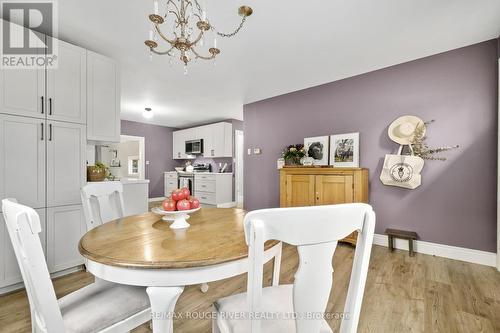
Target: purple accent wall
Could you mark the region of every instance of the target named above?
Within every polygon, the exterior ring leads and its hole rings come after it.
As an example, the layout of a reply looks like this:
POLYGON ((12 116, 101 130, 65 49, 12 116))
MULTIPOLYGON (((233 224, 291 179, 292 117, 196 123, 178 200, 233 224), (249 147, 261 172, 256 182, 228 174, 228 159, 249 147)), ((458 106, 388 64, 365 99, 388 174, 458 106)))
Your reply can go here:
POLYGON ((249 210, 279 206, 279 175, 275 163, 285 145, 303 142, 303 138, 337 133, 360 132, 360 165, 370 169, 370 200, 377 214, 376 232, 381 234, 388 226, 416 231, 422 240, 437 243, 487 251, 496 252, 497 109, 498 87, 497 39, 478 44, 293 93, 250 104, 244 106, 245 148, 262 147, 262 155, 245 155, 245 208, 249 210), (416 191, 384 186, 379 179, 385 154, 397 151, 398 146, 388 139, 387 129, 392 120, 405 114, 418 116, 425 120, 437 120, 428 127, 428 143, 433 146, 460 144, 461 148, 447 153, 448 161, 426 161, 422 174, 424 183, 416 191))
POLYGON ((172 159, 173 151, 173 139, 172 132, 174 129, 168 127, 129 121, 121 120, 121 134, 126 135, 140 136, 145 137, 145 159, 150 162, 146 167, 145 177, 150 180, 149 189, 149 198, 164 196, 164 172, 173 170, 179 164, 172 159))

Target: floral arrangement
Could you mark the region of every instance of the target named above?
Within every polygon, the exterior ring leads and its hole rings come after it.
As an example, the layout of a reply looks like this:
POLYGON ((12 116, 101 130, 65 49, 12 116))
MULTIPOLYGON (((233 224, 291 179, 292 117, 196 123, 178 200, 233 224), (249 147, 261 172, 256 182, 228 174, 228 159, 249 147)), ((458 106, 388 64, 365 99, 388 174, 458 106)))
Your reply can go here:
POLYGON ((430 148, 425 141, 426 139, 424 132, 425 126, 435 121, 432 120, 425 122, 423 126, 417 126, 411 140, 412 147, 414 155, 418 156, 426 160, 436 160, 445 161, 446 159, 445 157, 437 156, 433 155, 446 151, 459 148, 459 145, 439 147, 435 148, 430 148))
POLYGON ((284 158, 286 164, 289 165, 296 165, 300 164, 300 160, 305 156, 306 156, 306 152, 305 148, 303 144, 297 144, 295 145, 291 145, 285 148, 282 153, 282 157, 284 158))

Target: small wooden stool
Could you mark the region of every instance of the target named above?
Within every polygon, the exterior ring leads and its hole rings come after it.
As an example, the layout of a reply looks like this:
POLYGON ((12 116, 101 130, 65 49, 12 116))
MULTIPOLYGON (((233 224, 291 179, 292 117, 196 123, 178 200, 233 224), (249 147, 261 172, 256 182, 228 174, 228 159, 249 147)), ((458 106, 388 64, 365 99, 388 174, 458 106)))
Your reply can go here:
POLYGON ((390 252, 394 251, 394 238, 396 238, 405 239, 409 241, 409 254, 410 256, 414 256, 413 245, 413 241, 417 239, 418 237, 417 233, 416 232, 408 231, 393 229, 387 228, 384 234, 388 235, 388 245, 390 252))

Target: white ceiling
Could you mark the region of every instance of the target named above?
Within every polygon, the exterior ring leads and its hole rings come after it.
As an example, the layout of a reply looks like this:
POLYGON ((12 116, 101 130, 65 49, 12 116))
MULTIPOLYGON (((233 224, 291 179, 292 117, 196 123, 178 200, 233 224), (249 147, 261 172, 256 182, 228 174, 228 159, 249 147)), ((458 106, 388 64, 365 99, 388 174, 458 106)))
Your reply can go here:
POLYGON ((210 20, 220 31, 231 31, 239 22, 236 9, 243 4, 250 5, 255 11, 239 35, 230 39, 217 39, 218 46, 222 51, 215 66, 210 62, 202 61, 189 65, 189 75, 184 77, 181 63, 176 60, 171 68, 167 56, 155 56, 151 63, 144 43, 151 26, 146 16, 153 11, 153 0, 59 0, 59 38, 117 59, 121 66, 122 94, 122 118, 176 127, 229 118, 242 119, 242 105, 248 103, 367 72, 494 38, 500 35, 500 0, 471 0, 308 0, 242 0, 238 1, 206 0, 210 20), (147 122, 141 114, 145 106, 152 107, 156 116, 147 122))

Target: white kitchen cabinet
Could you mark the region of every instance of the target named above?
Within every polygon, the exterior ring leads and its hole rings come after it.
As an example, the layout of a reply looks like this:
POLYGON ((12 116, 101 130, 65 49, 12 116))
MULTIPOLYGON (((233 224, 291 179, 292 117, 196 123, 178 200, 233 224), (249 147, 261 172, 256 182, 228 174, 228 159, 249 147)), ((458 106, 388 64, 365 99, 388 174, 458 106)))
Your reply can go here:
MULTIPOLYGON (((0 69, 0 113, 40 118, 46 118, 45 79, 45 69, 0 69)), ((38 39, 36 43, 41 43, 38 39)))
POLYGON ((189 129, 184 130, 173 131, 173 159, 192 159, 196 156, 187 155, 185 149, 185 142, 187 141, 196 139, 194 132, 189 129))
POLYGON ((205 136, 204 139, 204 157, 211 158, 232 157, 233 151, 232 144, 233 146, 233 137, 232 124, 224 122, 206 125, 203 131, 205 136))
POLYGON ((58 57, 57 68, 47 70, 47 119, 54 120, 86 124, 86 77, 87 73, 86 66, 86 50, 82 48, 62 41, 58 41, 58 57))
POLYGON ((33 208, 40 208, 45 207, 45 172, 46 164, 45 147, 47 136, 47 127, 44 120, 40 119, 7 115, 0 115, 0 199, 9 197, 16 198, 18 202, 29 206, 33 208))
POLYGON ((173 132, 173 159, 187 159, 196 157, 194 156, 185 155, 185 141, 203 139, 203 157, 210 158, 232 157, 233 153, 233 132, 231 123, 223 122, 211 124, 173 132))
MULTIPOLYGON (((21 282, 22 278, 18 263, 14 252, 8 231, 4 219, 3 214, 0 214, 0 288, 12 285, 21 282)), ((39 235, 42 247, 46 253, 46 222, 45 209, 35 209, 40 218, 41 226, 42 230, 39 235)))
POLYGON ((178 175, 176 171, 172 171, 174 172, 165 172, 164 175, 164 196, 168 198, 171 194, 171 192, 179 187, 178 182, 178 175))
POLYGON ((83 259, 78 250, 78 245, 81 238, 86 230, 82 206, 79 205, 66 206, 47 208, 47 261, 50 273, 57 272, 83 264, 83 259))
POLYGON ((199 199, 201 204, 212 205, 226 204, 232 202, 233 182, 233 173, 201 173, 199 174, 195 174, 195 183, 194 195, 199 199))
POLYGON ((86 181, 86 129, 84 125, 61 122, 47 121, 47 207, 76 204, 81 203, 80 192, 81 187, 85 185, 86 181))
POLYGON ((87 136, 88 140, 102 142, 120 142, 120 84, 117 65, 115 61, 111 59, 87 50, 87 136))
POLYGON ((182 131, 174 131, 173 134, 173 159, 181 159, 183 154, 184 150, 182 147, 184 144, 182 133, 182 131))

